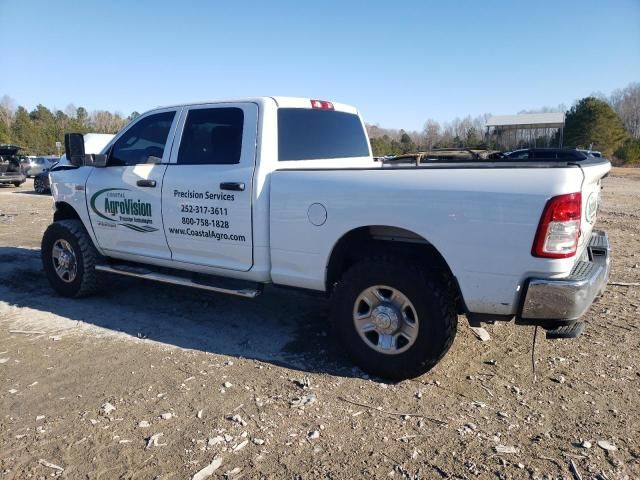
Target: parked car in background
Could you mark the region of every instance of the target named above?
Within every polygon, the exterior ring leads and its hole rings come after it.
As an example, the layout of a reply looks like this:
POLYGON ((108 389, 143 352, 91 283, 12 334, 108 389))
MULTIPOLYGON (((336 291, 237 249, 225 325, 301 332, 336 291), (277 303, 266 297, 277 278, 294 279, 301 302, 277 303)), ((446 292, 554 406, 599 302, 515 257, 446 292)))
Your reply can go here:
POLYGON ((53 164, 50 168, 46 168, 40 173, 34 176, 34 191, 39 194, 43 194, 50 193, 50 187, 49 172, 55 169, 59 165, 63 158, 67 158, 63 155, 60 161, 53 164))
POLYGON ((503 158, 510 160, 539 160, 543 161, 563 159, 569 159, 573 158, 580 161, 591 155, 587 151, 574 149, 552 148, 531 148, 529 149, 520 149, 503 154, 503 158))
POLYGON ((0 147, 0 184, 12 184, 17 187, 26 181, 26 177, 17 154, 19 147, 15 145, 3 144, 0 147))
MULTIPOLYGON (((70 168, 74 168, 67 159, 66 154, 63 154, 58 161, 54 163, 49 167, 44 168, 42 172, 34 176, 34 189, 37 194, 45 194, 50 193, 50 184, 49 173, 51 172, 63 170, 70 168)), ((90 154, 99 154, 103 149, 115 135, 109 134, 89 133, 84 135, 85 149, 85 153, 90 154)))
POLYGON ((49 157, 36 157, 31 159, 29 163, 29 168, 27 171, 27 176, 34 177, 39 174, 46 170, 49 170, 58 159, 49 157))
POLYGON ((589 155, 593 156, 597 158, 601 158, 602 157, 602 153, 599 151, 588 149, 576 149, 576 151, 582 152, 588 155, 589 155))

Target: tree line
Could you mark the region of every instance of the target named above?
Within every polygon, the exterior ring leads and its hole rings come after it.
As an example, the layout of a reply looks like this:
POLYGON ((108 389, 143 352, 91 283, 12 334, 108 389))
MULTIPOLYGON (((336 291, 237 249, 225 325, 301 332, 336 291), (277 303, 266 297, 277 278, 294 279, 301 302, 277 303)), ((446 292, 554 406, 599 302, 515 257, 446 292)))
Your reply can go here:
MULTIPOLYGON (((563 145, 567 147, 593 148, 621 163, 640 165, 640 83, 632 83, 623 89, 616 90, 609 96, 599 93, 576 101, 572 107, 568 109, 563 105, 519 112, 519 114, 528 113, 566 112, 563 145)), ((432 118, 426 121, 421 131, 412 131, 383 128, 377 125, 366 125, 373 151, 375 156, 394 155, 417 151, 428 151, 435 148, 490 148, 495 146, 485 136, 485 125, 490 113, 478 116, 459 118, 441 124, 432 118)), ((552 142, 557 144, 557 136, 552 142)))
MULTIPOLYGON (((633 83, 624 88, 616 90, 609 96, 600 93, 578 100, 569 110, 563 105, 518 113, 533 113, 559 111, 566 112, 566 117, 563 142, 564 146, 586 148, 590 146, 623 163, 640 165, 640 83, 633 83)), ((50 109, 41 104, 29 112, 25 107, 16 105, 14 100, 5 95, 0 100, 0 143, 12 143, 22 147, 21 153, 43 155, 57 153, 56 142, 63 142, 65 132, 78 132, 115 133, 140 114, 135 111, 125 117, 122 113, 103 110, 88 112, 85 108, 68 105, 64 110, 50 109)), ((468 116, 440 124, 431 118, 426 121, 421 131, 383 128, 377 125, 366 125, 374 155, 394 155, 418 151, 428 151, 435 148, 492 148, 485 135, 485 125, 490 113, 475 117, 468 116)))
POLYGON ((0 144, 5 143, 15 144, 21 147, 20 153, 30 155, 49 155, 59 153, 55 142, 63 142, 65 133, 69 132, 86 133, 116 133, 128 123, 139 115, 136 111, 125 117, 121 113, 98 110, 89 112, 83 107, 68 105, 64 110, 50 109, 41 104, 37 105, 33 110, 29 111, 23 106, 16 106, 15 101, 5 94, 0 101, 0 144))

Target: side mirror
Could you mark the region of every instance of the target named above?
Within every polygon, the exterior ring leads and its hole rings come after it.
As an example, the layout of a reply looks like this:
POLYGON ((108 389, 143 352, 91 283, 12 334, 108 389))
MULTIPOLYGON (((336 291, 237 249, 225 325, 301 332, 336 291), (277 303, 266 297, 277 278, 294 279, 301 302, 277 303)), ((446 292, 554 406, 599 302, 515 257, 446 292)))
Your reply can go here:
POLYGON ((71 165, 78 167, 85 165, 85 151, 83 134, 77 133, 70 133, 65 135, 65 150, 67 158, 71 165))

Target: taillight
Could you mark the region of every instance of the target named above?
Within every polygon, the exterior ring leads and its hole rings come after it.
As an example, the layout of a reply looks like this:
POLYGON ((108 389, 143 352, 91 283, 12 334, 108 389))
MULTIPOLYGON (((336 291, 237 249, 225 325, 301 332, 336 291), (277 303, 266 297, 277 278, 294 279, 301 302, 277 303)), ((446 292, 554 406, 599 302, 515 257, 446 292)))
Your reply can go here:
POLYGON ((311 100, 311 107, 315 109, 332 110, 334 110, 334 106, 331 102, 322 100, 311 100))
POLYGON ((555 196, 547 202, 538 227, 532 250, 532 255, 537 257, 554 258, 566 258, 575 255, 577 248, 580 231, 581 215, 581 192, 555 196))

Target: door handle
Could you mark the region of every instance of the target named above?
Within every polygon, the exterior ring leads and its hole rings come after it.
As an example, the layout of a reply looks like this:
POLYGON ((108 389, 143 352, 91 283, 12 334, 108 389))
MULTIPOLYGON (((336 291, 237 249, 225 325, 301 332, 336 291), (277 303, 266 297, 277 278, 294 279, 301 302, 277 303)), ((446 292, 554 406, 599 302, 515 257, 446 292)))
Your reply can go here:
POLYGON ((245 189, 245 183, 239 182, 223 182, 221 183, 220 184, 220 189, 223 190, 240 191, 244 191, 245 189))
POLYGON ((155 188, 156 186, 156 180, 139 180, 135 183, 140 187, 148 187, 155 188))

